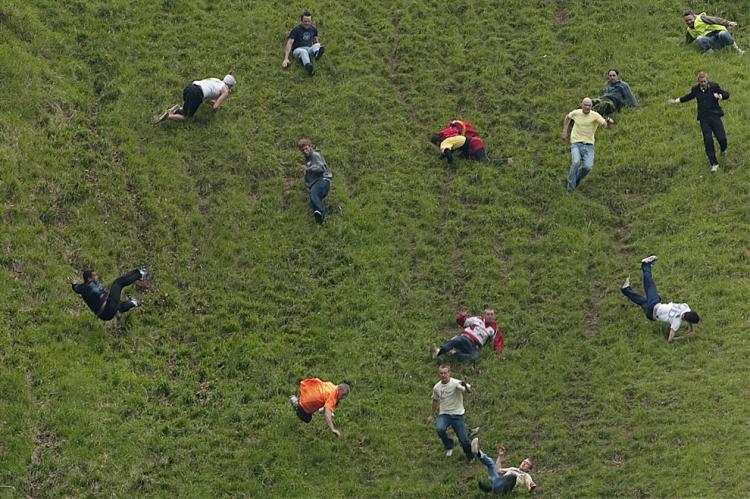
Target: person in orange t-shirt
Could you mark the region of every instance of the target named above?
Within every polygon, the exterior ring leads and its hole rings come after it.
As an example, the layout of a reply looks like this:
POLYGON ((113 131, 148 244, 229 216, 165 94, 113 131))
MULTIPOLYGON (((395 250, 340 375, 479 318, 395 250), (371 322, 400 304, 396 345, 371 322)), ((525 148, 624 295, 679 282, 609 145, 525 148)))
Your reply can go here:
POLYGON ((290 396, 290 401, 298 417, 304 422, 309 423, 314 413, 324 409, 326 422, 329 428, 337 437, 341 436, 340 431, 335 428, 333 424, 333 415, 338 402, 348 395, 350 388, 348 384, 336 384, 323 381, 317 378, 311 379, 304 379, 300 381, 299 393, 299 397, 294 395, 290 396))

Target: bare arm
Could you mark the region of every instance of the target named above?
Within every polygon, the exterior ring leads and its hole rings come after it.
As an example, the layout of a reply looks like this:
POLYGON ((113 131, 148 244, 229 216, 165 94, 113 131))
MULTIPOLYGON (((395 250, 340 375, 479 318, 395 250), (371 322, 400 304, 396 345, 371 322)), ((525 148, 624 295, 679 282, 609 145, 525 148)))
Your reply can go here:
POLYGON ((333 412, 329 409, 325 408, 325 419, 328 426, 331 431, 332 432, 338 437, 342 436, 341 435, 340 431, 335 428, 333 424, 333 412))
POLYGON ((214 110, 218 110, 221 106, 224 101, 228 97, 229 91, 229 87, 225 84, 222 88, 222 89, 219 96, 216 100, 213 101, 213 105, 212 106, 214 110))
POLYGON ((427 422, 430 423, 434 420, 434 417, 438 410, 439 406, 439 401, 434 399, 432 400, 431 413, 427 418, 427 422))
POLYGON ((284 57, 282 63, 282 67, 285 68, 289 65, 289 55, 290 55, 293 43, 293 39, 292 38, 288 38, 285 48, 285 50, 284 57))
POLYGON ((676 330, 670 328, 670 330, 668 338, 668 343, 670 343, 674 340, 676 332, 676 330))
POLYGON ((568 130, 571 120, 566 114, 564 120, 562 134, 562 140, 567 141, 569 137, 568 136, 568 130))

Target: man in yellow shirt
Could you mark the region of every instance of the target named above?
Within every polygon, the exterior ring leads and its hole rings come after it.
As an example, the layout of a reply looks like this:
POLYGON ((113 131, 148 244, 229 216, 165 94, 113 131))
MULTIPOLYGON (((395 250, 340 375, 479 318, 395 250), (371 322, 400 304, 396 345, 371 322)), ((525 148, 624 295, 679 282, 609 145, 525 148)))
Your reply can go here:
POLYGON ((586 96, 581 103, 581 108, 570 112, 565 116, 562 134, 563 141, 570 141, 572 162, 569 172, 567 186, 568 192, 572 192, 592 169, 594 161, 594 154, 595 132, 600 125, 607 129, 615 121, 610 118, 604 118, 598 113, 592 110, 592 100, 586 96), (568 132, 571 120, 574 124, 569 137, 568 132))

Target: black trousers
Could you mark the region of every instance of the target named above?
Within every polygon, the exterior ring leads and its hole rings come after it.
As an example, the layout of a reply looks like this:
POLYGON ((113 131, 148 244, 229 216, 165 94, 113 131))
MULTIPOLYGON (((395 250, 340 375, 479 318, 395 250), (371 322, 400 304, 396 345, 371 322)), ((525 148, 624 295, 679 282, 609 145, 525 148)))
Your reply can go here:
POLYGON ((99 315, 99 319, 106 321, 113 319, 118 312, 123 313, 134 307, 134 304, 130 301, 121 301, 122 289, 127 286, 141 279, 141 275, 140 271, 136 269, 116 279, 111 286, 104 310, 99 315))
POLYGON ((295 409, 297 415, 303 422, 308 423, 311 421, 313 415, 305 412, 300 405, 297 405, 295 409))
POLYGON ((699 118, 700 125, 703 136, 705 151, 711 165, 718 164, 713 140, 713 136, 715 136, 720 145, 721 151, 725 151, 727 148, 727 141, 725 132, 722 121, 720 116, 708 116, 699 118))
POLYGON ((189 118, 193 116, 203 101, 203 93, 201 87, 195 84, 190 84, 183 91, 183 107, 176 112, 189 118))

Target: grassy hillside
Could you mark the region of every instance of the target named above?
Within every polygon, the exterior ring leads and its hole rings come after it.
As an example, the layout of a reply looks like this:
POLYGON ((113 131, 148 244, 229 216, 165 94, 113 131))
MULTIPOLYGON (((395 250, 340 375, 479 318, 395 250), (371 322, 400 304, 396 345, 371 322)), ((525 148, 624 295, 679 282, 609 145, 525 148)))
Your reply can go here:
MULTIPOLYGON (((427 347, 455 333, 452 317, 457 308, 495 306, 509 352, 502 362, 487 349, 476 365, 454 366, 454 375, 471 381, 477 392, 466 400, 468 426, 479 426, 487 450, 504 443, 514 464, 529 454, 536 460, 537 495, 553 497, 738 497, 746 495, 750 439, 747 431, 750 269, 750 194, 748 57, 725 51, 710 58, 683 46, 682 2, 635 0, 469 2, 345 1, 92 1, 10 0, 0 6, 0 65, 4 86, 0 101, 0 400, 0 495, 42 497, 72 496, 481 497, 475 478, 487 476, 482 465, 465 465, 459 453, 447 460, 427 416, 437 369, 427 347), (572 196, 564 192, 570 152, 560 138, 562 117, 586 95, 600 95, 608 67, 617 67, 644 107, 618 113, 613 129, 598 131, 595 169, 572 196), (649 321, 618 292, 625 275, 640 289, 639 259, 653 252, 661 257, 653 272, 665 301, 686 301, 703 316, 697 337, 667 345, 663 328, 649 321), (146 305, 107 325, 92 315, 64 279, 91 265, 108 281, 145 261, 154 277, 130 290, 146 305), (668 107, 666 99, 685 94, 702 68, 732 94, 725 107, 730 152, 717 174, 709 174, 693 103, 668 107), (342 439, 329 434, 321 417, 303 426, 286 400, 304 376, 349 382, 354 390, 335 413, 342 439), (512 166, 440 161, 427 138, 455 116, 472 120, 494 156, 513 155, 512 166), (153 114, 179 101, 186 83, 232 70, 239 83, 218 113, 202 106, 191 123, 153 126, 153 114), (295 143, 308 136, 321 148, 335 175, 327 224, 318 227, 309 215, 295 143), (281 70, 284 38, 304 7, 312 11, 327 51, 312 79, 296 64, 281 70)), ((743 2, 718 1, 690 6, 738 21, 737 42, 750 47, 743 2)))

